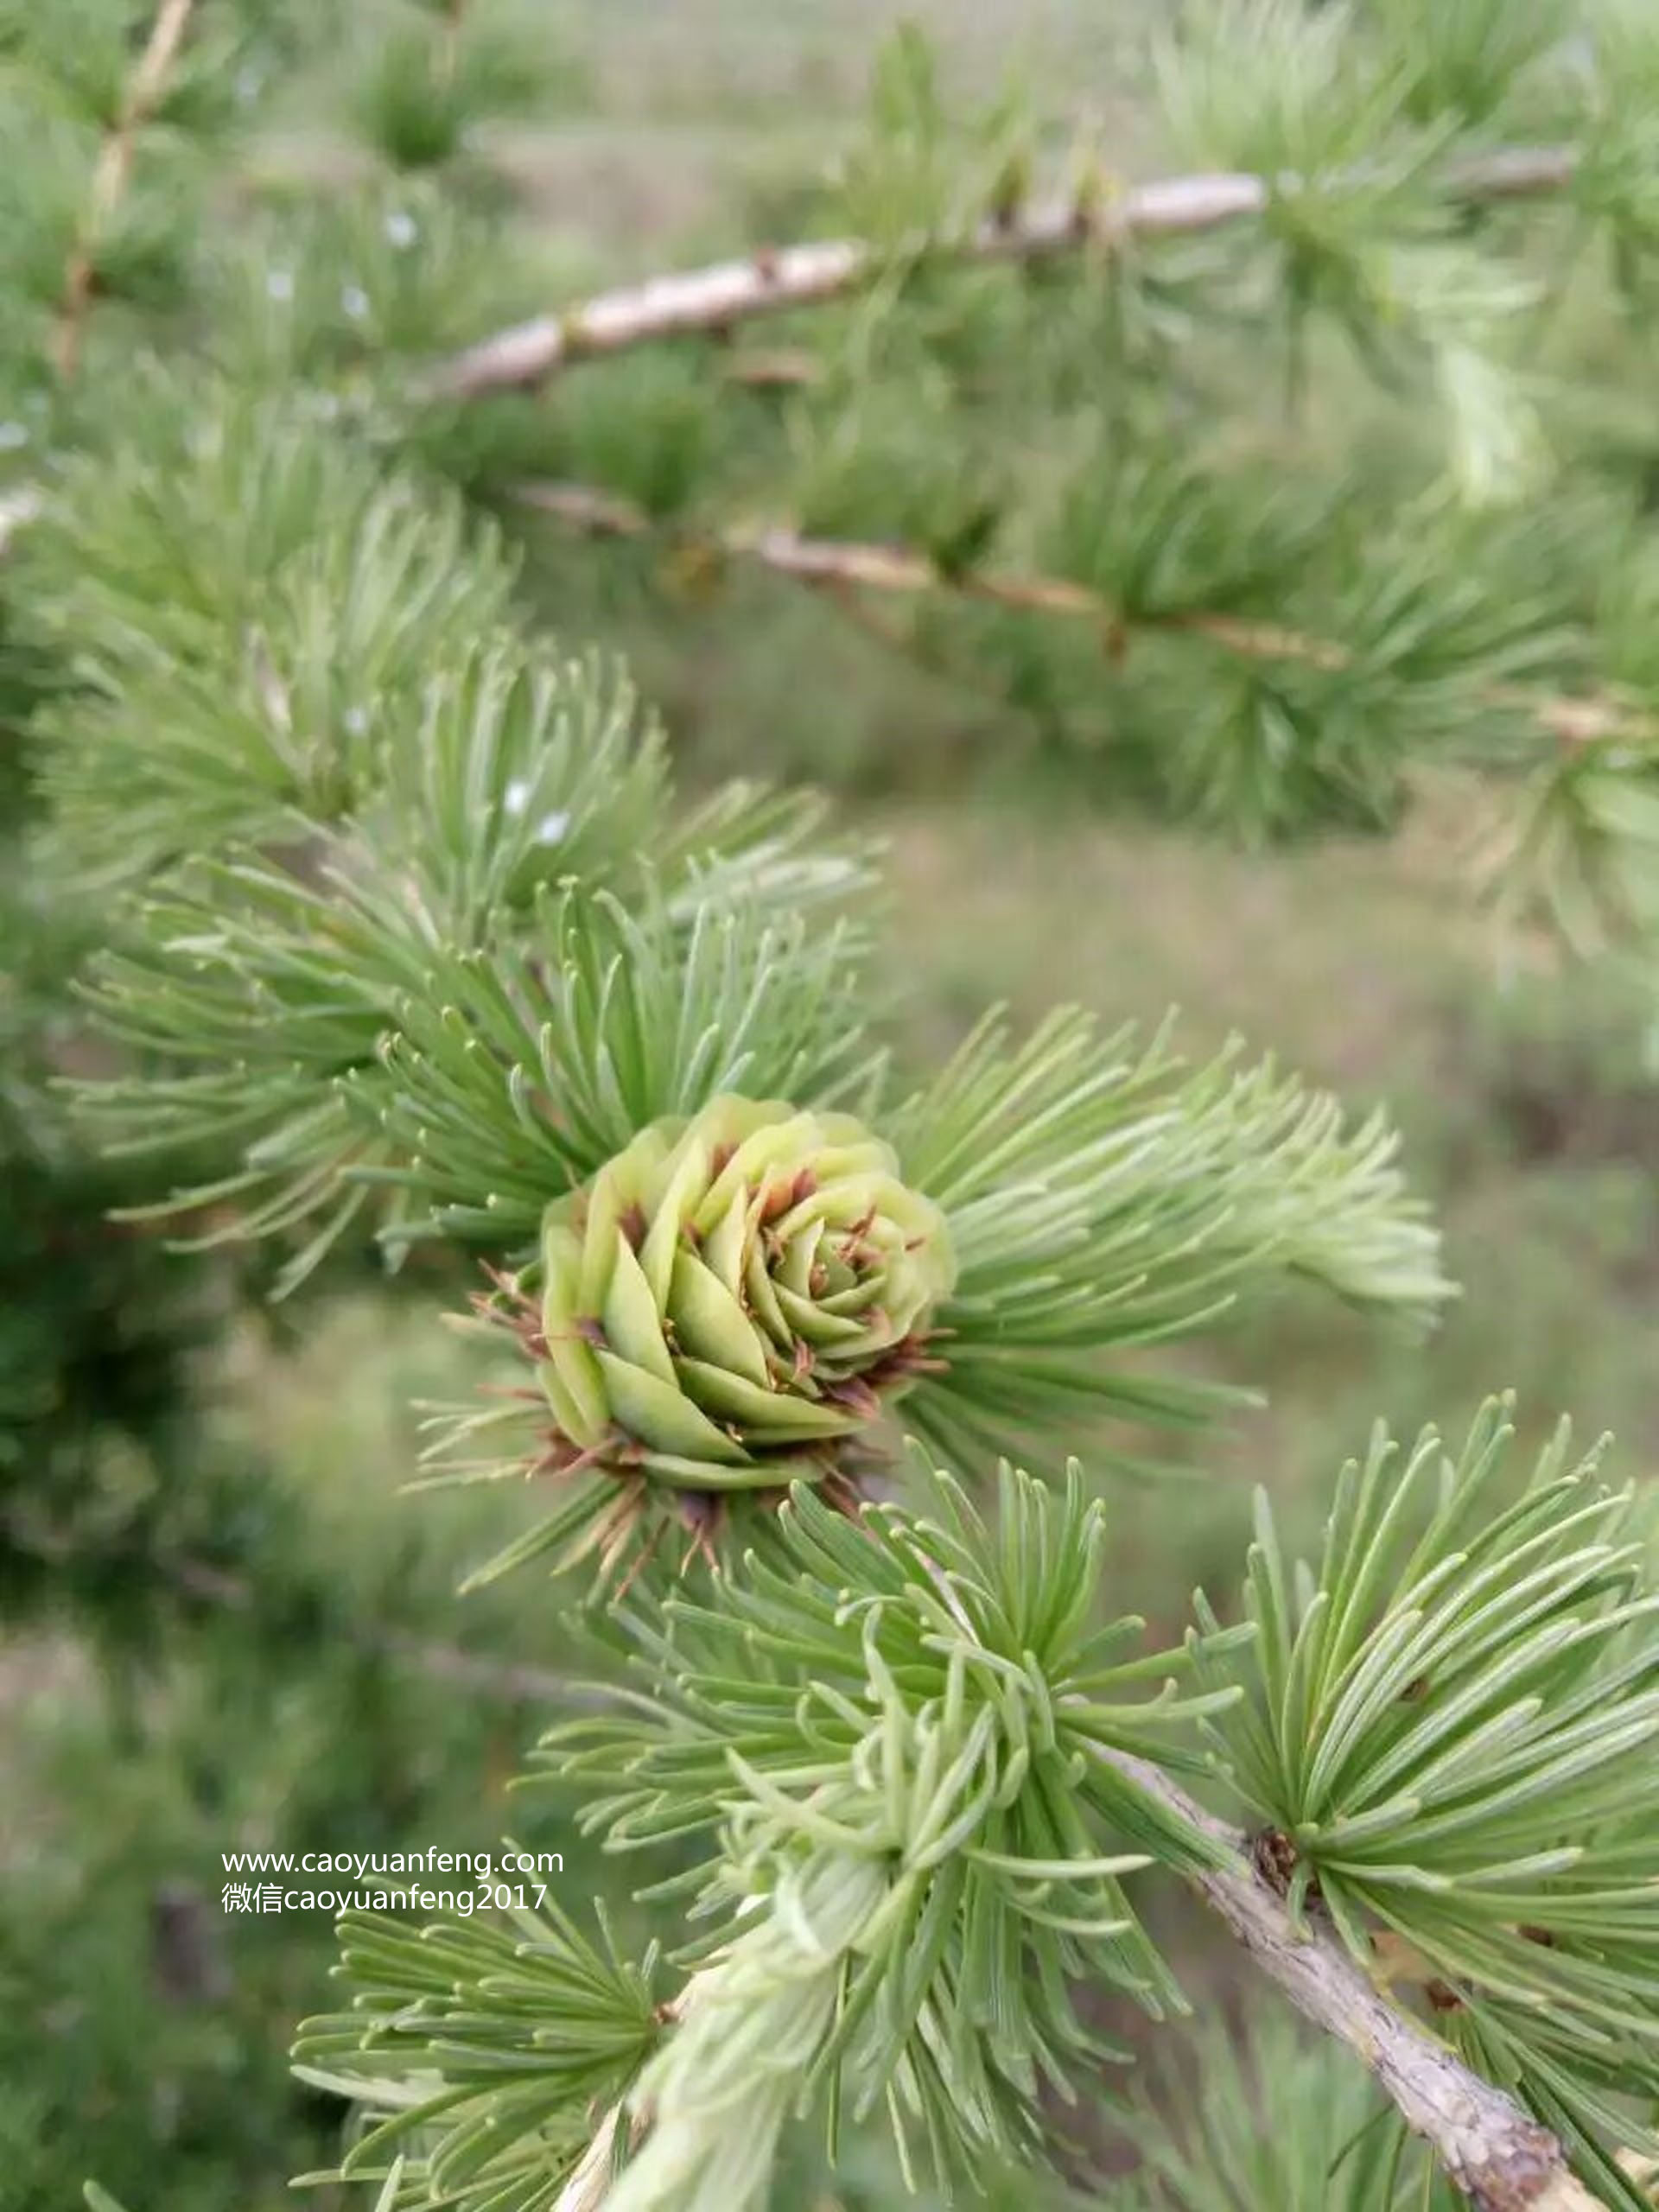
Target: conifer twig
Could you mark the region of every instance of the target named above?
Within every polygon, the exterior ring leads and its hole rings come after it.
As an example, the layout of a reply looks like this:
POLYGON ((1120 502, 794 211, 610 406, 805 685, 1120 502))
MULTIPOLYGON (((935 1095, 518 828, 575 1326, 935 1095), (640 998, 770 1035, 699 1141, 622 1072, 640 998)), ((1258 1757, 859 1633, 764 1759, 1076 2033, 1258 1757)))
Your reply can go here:
MULTIPOLYGON (((1333 1940, 1315 1927, 1299 1927, 1285 1899, 1252 1861, 1243 1835, 1197 1804, 1163 1770, 1125 1751, 1105 1749, 1099 1754, 1144 1793, 1220 1847, 1228 1863, 1187 1878, 1257 1966, 1308 2022, 1354 2053, 1477 2212, 1605 2212, 1605 2208, 1571 2171, 1558 2139, 1424 2027, 1388 2001, 1333 1940)), ((607 2200, 618 2132, 630 2113, 626 2096, 600 2119, 588 2149, 556 2202, 555 2212, 601 2212, 607 2200)), ((648 2124, 648 2115, 634 2112, 632 2127, 648 2124)))
POLYGON ((616 2139, 624 2120, 623 2106, 614 2105, 604 2114, 579 2163, 564 2183, 551 2212, 601 2212, 607 2196, 617 2150, 616 2139))
MULTIPOLYGON (((493 391, 537 385, 572 362, 689 333, 717 333, 754 317, 844 298, 874 280, 887 264, 883 251, 864 239, 842 238, 766 250, 691 271, 656 276, 496 333, 434 367, 420 389, 430 399, 467 400, 493 391)), ((1212 172, 1156 180, 1091 199, 1072 194, 988 218, 957 240, 918 239, 916 250, 961 263, 1039 262, 1088 248, 1113 253, 1129 241, 1202 232, 1262 213, 1273 200, 1273 181, 1245 172, 1212 172)), ((1507 200, 1562 191, 1576 172, 1576 154, 1569 146, 1507 148, 1461 166, 1448 181, 1452 197, 1469 201, 1507 200)))
POLYGON ((52 351, 60 373, 67 381, 78 365, 81 339, 96 273, 96 254, 108 223, 124 197, 132 165, 137 137, 159 105, 192 11, 194 0, 161 0, 149 37, 126 85, 117 119, 103 140, 93 175, 88 204, 67 270, 52 351))
MULTIPOLYGON (((556 1701, 567 1707, 607 1709, 613 1700, 555 1670, 525 1662, 507 1662, 454 1644, 416 1636, 394 1627, 354 1618, 340 1626, 341 1637, 368 1653, 456 1688, 474 1691, 486 1699, 517 1706, 556 1701)), ((246 1615, 259 1603, 259 1592, 245 1578, 200 1558, 184 1555, 162 1560, 160 1571, 185 1597, 201 1604, 246 1615)))
POLYGON ((463 29, 467 0, 444 0, 438 62, 440 79, 446 86, 453 81, 458 65, 460 43, 463 29))
MULTIPOLYGON (((1354 665, 1355 655, 1342 642, 1284 626, 1210 609, 1128 616, 1104 594, 1065 577, 970 569, 947 572, 922 550, 898 544, 815 538, 781 526, 688 527, 659 524, 633 503, 586 486, 531 481, 515 487, 517 501, 592 536, 643 538, 659 534, 715 556, 753 562, 770 571, 831 592, 843 605, 859 589, 904 594, 948 594, 1015 610, 1092 621, 1115 649, 1132 630, 1194 636, 1238 658, 1287 662, 1338 673, 1354 665)), ((1650 741, 1659 738, 1659 718, 1630 710, 1609 696, 1548 694, 1511 684, 1492 685, 1482 692, 1486 703, 1532 716, 1542 730, 1567 747, 1615 737, 1650 741)))
POLYGON ((1337 1943, 1316 1927, 1298 1928, 1284 1899, 1250 1861, 1243 1836, 1200 1807, 1161 1770, 1123 1751, 1101 1754, 1147 1794, 1225 1849, 1231 1864, 1188 1878, 1258 1966, 1306 2020, 1352 2050, 1478 2212, 1604 2212, 1599 2201, 1571 2173, 1558 2139, 1523 2111, 1507 2094, 1483 2079, 1423 2026, 1388 2003, 1337 1943))

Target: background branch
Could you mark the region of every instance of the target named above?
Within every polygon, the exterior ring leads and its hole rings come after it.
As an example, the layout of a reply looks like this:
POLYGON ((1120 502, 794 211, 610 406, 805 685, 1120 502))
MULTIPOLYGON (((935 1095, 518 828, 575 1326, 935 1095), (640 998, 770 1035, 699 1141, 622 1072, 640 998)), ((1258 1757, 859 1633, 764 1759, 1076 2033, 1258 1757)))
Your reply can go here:
POLYGON ((78 365, 81 336, 95 279, 97 251, 107 225, 124 196, 131 169, 137 136, 158 106, 192 12, 194 0, 162 0, 147 41, 128 81, 115 124, 105 137, 93 175, 89 202, 67 270, 54 342, 54 356, 60 375, 67 380, 78 365))
MULTIPOLYGON (((888 256, 863 239, 845 238, 798 244, 618 288, 562 311, 538 316, 481 340, 434 369, 421 389, 429 398, 467 400, 493 391, 538 385, 573 361, 692 332, 715 333, 751 318, 841 299, 872 282, 888 264, 888 256)), ((1159 180, 1101 195, 1070 194, 985 219, 957 241, 918 238, 914 251, 959 263, 1037 262, 1087 248, 1114 253, 1133 240, 1206 232, 1265 212, 1274 196, 1272 181, 1244 173, 1213 172, 1159 180)), ((1576 172, 1575 152, 1567 147, 1510 148, 1461 167, 1451 177, 1451 196, 1464 200, 1506 200, 1562 191, 1576 172)))
MULTIPOLYGON (((640 539, 658 536, 720 557, 746 561, 830 593, 845 607, 855 589, 908 595, 943 594, 1017 610, 1090 621, 1114 650, 1131 630, 1197 636, 1235 658, 1263 662, 1290 662, 1335 672, 1352 667, 1355 656, 1343 642, 1272 623, 1205 609, 1132 616, 1099 592, 1066 578, 969 569, 946 571, 924 551, 904 545, 810 537, 783 526, 663 524, 631 502, 587 486, 537 481, 515 486, 514 499, 591 536, 640 539)), ((1615 737, 1645 741, 1659 741, 1659 720, 1631 711, 1607 696, 1570 696, 1505 683, 1485 688, 1486 703, 1530 716, 1547 734, 1567 746, 1615 737)))
MULTIPOLYGON (((512 1705, 556 1702, 574 1709, 608 1711, 615 1701, 607 1694, 548 1668, 501 1660, 448 1643, 421 1637, 395 1628, 354 1617, 336 1624, 340 1637, 364 1650, 426 1676, 512 1705)), ((251 1612, 260 1602, 260 1593, 248 1580, 207 1560, 187 1555, 162 1560, 160 1571, 186 1597, 199 1603, 238 1612, 251 1612)))

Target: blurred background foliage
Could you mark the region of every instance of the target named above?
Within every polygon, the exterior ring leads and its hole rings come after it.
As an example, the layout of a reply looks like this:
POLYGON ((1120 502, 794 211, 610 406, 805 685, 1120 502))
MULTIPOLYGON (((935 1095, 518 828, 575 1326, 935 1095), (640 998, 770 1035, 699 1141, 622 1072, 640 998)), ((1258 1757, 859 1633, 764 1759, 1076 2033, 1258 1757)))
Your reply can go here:
MULTIPOLYGON (((404 411, 386 378, 565 296, 902 207, 950 220, 1079 135, 1103 174, 1274 164, 1271 78, 1160 93, 1142 55, 1161 9, 1045 0, 911 10, 932 45, 888 44, 896 12, 876 0, 201 8, 116 215, 85 236, 91 176, 149 12, 120 0, 0 1, 0 499, 23 501, 67 447, 97 457, 146 393, 117 372, 140 350, 190 345, 239 387, 297 384, 378 442, 499 507, 519 541, 518 593, 569 640, 624 649, 692 787, 734 768, 831 784, 887 845, 893 937, 924 1006, 916 1055, 943 1052, 990 996, 1027 1016, 1072 995, 1113 1022, 1179 1005, 1200 1052, 1238 1028, 1355 1104, 1386 1098, 1465 1296, 1429 1340, 1389 1341, 1309 1298, 1205 1355, 1209 1370, 1263 1381, 1269 1400, 1201 1446, 1209 1485, 1132 1492, 1118 1507, 1115 1590, 1175 1632, 1198 1580, 1230 1588, 1264 1479, 1305 1532, 1331 1470, 1385 1406, 1395 1427, 1454 1427, 1496 1382, 1541 1425, 1560 1407, 1617 1431, 1621 1465, 1659 1466, 1652 1329, 1659 1309, 1659 1122, 1646 1032, 1651 976, 1641 963, 1584 966, 1539 924, 1529 880, 1496 915, 1467 894, 1494 849, 1535 856, 1581 941, 1599 943, 1605 912, 1579 863, 1599 835, 1619 845, 1624 906, 1654 911, 1641 778, 1529 755, 1520 811, 1478 800, 1468 753, 1516 743, 1455 689, 1433 696, 1457 760, 1391 756, 1400 687, 1340 698, 1154 637, 1118 665, 1088 626, 965 606, 857 604, 711 555, 698 532, 786 494, 802 531, 920 546, 945 576, 990 559, 1136 594, 1141 608, 1322 606, 1339 636, 1408 618, 1355 596, 1353 577, 1408 572, 1414 538, 1490 581, 1461 646, 1492 671, 1637 695, 1659 682, 1652 622, 1651 208, 1631 196, 1659 79, 1623 71, 1588 188, 1611 228, 1562 302, 1471 294, 1466 267, 1414 264, 1409 305, 1506 319, 1493 387, 1485 353, 1449 354, 1444 407, 1425 416, 1366 360, 1382 280, 1363 255, 1288 222, 1256 248, 1198 241, 1140 282, 1100 287, 1099 324, 1041 272, 915 288, 901 327, 852 307, 831 317, 805 391, 791 380, 797 332, 746 334, 712 379, 701 343, 576 369, 467 409, 404 411), (1165 377, 1169 412, 1121 442, 1139 474, 1073 464, 1110 443, 1112 392, 1075 382, 1090 345, 1165 377), (668 536, 574 536, 511 496, 524 480, 580 475, 668 536), (86 371, 67 387, 52 372, 67 269, 89 257, 86 371), (1533 484, 1515 503, 1446 502, 1447 422, 1464 490, 1533 484), (940 152, 938 109, 976 117, 966 166, 940 152)), ((289 2175, 333 2160, 339 2119, 285 2070, 292 2021, 317 2004, 334 1945, 324 1918, 220 1911, 221 1851, 488 1846, 507 1823, 505 1787, 570 1656, 563 1602, 511 1583, 453 1604, 458 1573, 502 1539, 512 1500, 463 1495, 414 1510, 397 1495, 419 1447, 408 1403, 461 1388, 461 1352, 438 1319, 454 1287, 340 1259, 275 1310, 263 1265, 170 1255, 106 1210, 148 1193, 68 1126, 52 1079, 82 1052, 67 995, 88 912, 65 899, 25 842, 30 715, 98 682, 72 626, 23 636, 0 607, 0 2208, 73 2202, 89 2171, 143 2212, 276 2206, 289 2175)), ((1548 137, 1557 10, 1475 9, 1490 38, 1425 48, 1415 102, 1548 137)), ((808 2167, 783 2202, 880 2212, 900 2201, 880 2161, 831 2186, 808 2167)), ((1340 76, 1311 98, 1336 162, 1364 148, 1366 84, 1340 76)), ((1218 2139, 1241 2141, 1276 2045, 1255 2074, 1206 2062, 1218 2139)), ((573 1826, 512 1810, 514 1833, 564 1851, 573 1896, 621 1880, 586 1861, 573 1826)), ((1308 2174, 1263 2168, 1230 2203, 1327 2202, 1308 2174)), ((1161 2135, 1160 2201, 1206 2211, 1203 2174, 1161 2135)), ((1546 219, 1503 265, 1547 270, 1563 231, 1546 219)), ((1224 1993, 1229 1967, 1179 1926, 1193 1980, 1224 1993)), ((1342 2076, 1331 2101, 1363 2123, 1364 2089, 1342 2076)))

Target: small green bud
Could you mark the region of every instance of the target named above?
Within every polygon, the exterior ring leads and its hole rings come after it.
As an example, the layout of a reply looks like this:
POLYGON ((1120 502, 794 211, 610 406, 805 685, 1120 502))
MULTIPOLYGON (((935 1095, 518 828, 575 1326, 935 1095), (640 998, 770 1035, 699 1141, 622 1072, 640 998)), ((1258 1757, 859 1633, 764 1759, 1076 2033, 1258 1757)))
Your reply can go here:
POLYGON ((818 1483, 844 1469, 847 1442, 868 1427, 924 1365, 931 1314, 953 1286, 956 1266, 941 1210, 902 1182, 893 1151, 849 1116, 798 1111, 785 1103, 721 1096, 692 1117, 654 1123, 582 1188, 548 1206, 542 1227, 539 1329, 532 1338, 563 1461, 636 1472, 683 1492, 776 1490, 800 1479, 818 1483))

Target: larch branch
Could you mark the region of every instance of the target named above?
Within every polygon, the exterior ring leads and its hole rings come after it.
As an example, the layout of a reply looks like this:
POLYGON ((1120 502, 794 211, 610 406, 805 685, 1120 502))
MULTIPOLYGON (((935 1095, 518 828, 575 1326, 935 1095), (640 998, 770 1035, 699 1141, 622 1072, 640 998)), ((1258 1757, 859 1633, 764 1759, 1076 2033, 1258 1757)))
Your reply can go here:
MULTIPOLYGON (((534 1664, 499 1661, 490 1655, 408 1633, 391 1625, 355 1619, 337 1625, 341 1640, 434 1681, 514 1706, 552 1703, 608 1711, 613 1700, 559 1673, 534 1664)), ((157 1573, 194 1602, 247 1615, 256 1611, 262 1595, 248 1579, 203 1559, 186 1555, 160 1559, 157 1573)))
MULTIPOLYGON (((1477 2074, 1426 2027, 1388 2002, 1329 1931, 1297 1925, 1284 1898, 1254 1866, 1243 1835, 1203 1808, 1161 1769, 1128 1752, 1107 1750, 1099 1754, 1144 1792, 1217 1846, 1224 1864, 1186 1878, 1261 1969, 1309 2023, 1352 2051, 1477 2212, 1607 2212, 1571 2171, 1558 2139, 1502 2090, 1477 2074)), ((626 2098, 603 2116, 585 2154, 557 2200, 554 2212, 601 2212, 607 2199, 618 2134, 627 2110, 626 2098)))
POLYGON ((149 37, 126 84, 117 119, 102 143, 93 175, 88 204, 67 270, 54 343, 54 354, 60 374, 67 380, 77 367, 83 329, 96 275, 96 257, 108 226, 125 192, 140 132, 158 107, 188 23, 194 0, 161 0, 149 37))
MULTIPOLYGON (((429 399, 462 400, 540 385, 572 362, 689 333, 716 334, 753 318, 844 298, 873 282, 888 264, 887 254, 865 239, 842 238, 796 244, 624 286, 494 334, 434 367, 420 388, 429 399)), ((1075 194, 1046 200, 983 221, 957 238, 917 238, 914 253, 963 264, 1039 263, 1087 249, 1114 254, 1131 242, 1208 232, 1265 213, 1277 188, 1271 180, 1247 173, 1216 171, 1154 181, 1093 199, 1075 194)), ((1570 183, 1578 162, 1570 146, 1508 148, 1459 166, 1448 177, 1450 196, 1461 200, 1503 200, 1559 193, 1570 183)))
MULTIPOLYGON (((977 569, 945 570, 920 550, 889 543, 816 538, 779 525, 691 526, 659 521, 630 501, 587 486, 535 481, 515 487, 515 500, 590 536, 640 539, 658 536, 721 559, 747 561, 804 584, 826 589, 844 603, 853 591, 950 595, 1020 611, 1089 621, 1116 648, 1133 631, 1197 637, 1236 658, 1261 662, 1286 662, 1337 673, 1355 665, 1356 654, 1342 642, 1272 622, 1205 609, 1128 614, 1103 594, 1068 578, 977 569)), ((1567 696, 1506 684, 1488 686, 1482 696, 1490 706, 1527 715, 1564 747, 1614 738, 1651 743, 1659 738, 1659 721, 1604 695, 1567 696)))
POLYGON ((1229 1864, 1188 1878, 1257 1966, 1311 2024, 1350 2048, 1478 2212, 1605 2212, 1604 2207, 1572 2173, 1558 2139, 1414 2019, 1389 2005, 1332 1936, 1316 1926, 1298 1927, 1284 1899, 1252 1865, 1241 1835, 1199 1806, 1161 1770, 1124 1751, 1102 1754, 1140 1788, 1223 1847, 1229 1864))

